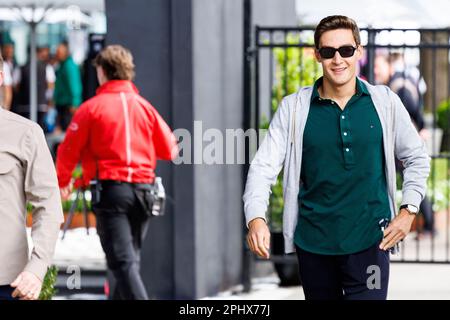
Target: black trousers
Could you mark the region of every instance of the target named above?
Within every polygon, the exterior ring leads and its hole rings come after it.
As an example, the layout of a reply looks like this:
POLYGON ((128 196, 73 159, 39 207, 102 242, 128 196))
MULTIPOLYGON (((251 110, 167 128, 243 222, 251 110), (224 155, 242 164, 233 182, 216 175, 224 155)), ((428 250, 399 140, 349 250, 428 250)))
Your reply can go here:
POLYGON ((70 106, 66 105, 56 105, 57 114, 56 125, 59 125, 63 131, 66 131, 70 123, 72 118, 72 114, 70 110, 70 106))
POLYGON ((103 249, 105 253, 108 267, 112 272, 116 281, 115 289, 112 295, 112 299, 119 300, 147 300, 148 296, 140 274, 140 249, 148 227, 149 220, 138 200, 136 193, 135 185, 123 182, 107 181, 102 181, 102 189, 100 202, 93 205, 93 209, 96 215, 97 223, 97 230, 103 249))
POLYGON ((0 300, 17 300, 17 298, 13 298, 12 295, 12 294, 15 289, 9 285, 1 285, 0 288, 0 300))
POLYGON ((344 255, 322 255, 308 252, 296 246, 296 250, 299 263, 300 276, 306 300, 385 300, 387 295, 389 276, 389 253, 379 249, 379 242, 377 244, 363 251, 357 253, 344 255))

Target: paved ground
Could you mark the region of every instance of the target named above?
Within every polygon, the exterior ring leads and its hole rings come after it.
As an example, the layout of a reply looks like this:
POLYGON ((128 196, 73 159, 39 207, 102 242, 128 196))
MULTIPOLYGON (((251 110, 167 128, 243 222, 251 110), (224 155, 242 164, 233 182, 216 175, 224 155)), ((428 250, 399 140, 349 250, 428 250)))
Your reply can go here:
MULTIPOLYGON (((78 228, 74 229, 71 229, 66 232, 64 239, 62 239, 63 234, 61 231, 55 248, 53 263, 61 269, 65 270, 69 266, 78 266, 82 269, 99 270, 104 270, 106 266, 105 261, 105 257, 95 228, 90 228, 88 234, 86 228, 78 228)), ((31 248, 32 244, 30 236, 31 229, 27 227, 29 247, 31 248)))
POLYGON ((75 265, 80 266, 81 269, 98 270, 105 270, 106 266, 105 261, 105 256, 102 248, 95 228, 90 228, 88 236, 85 228, 75 228, 67 231, 64 240, 62 240, 62 231, 61 233, 55 249, 54 263, 60 268, 65 268, 70 265, 75 265))
MULTIPOLYGON (((388 300, 450 300, 450 265, 405 264, 391 263, 390 287, 388 295, 388 300)), ((252 292, 244 294, 229 291, 221 293, 217 296, 204 298, 207 299, 253 300, 304 300, 304 295, 301 286, 284 288, 278 287, 278 280, 276 276, 271 277, 254 279, 252 288, 252 292)))
MULTIPOLYGON (((450 264, 415 264, 391 263, 390 288, 388 298, 393 300, 400 299, 450 299, 450 264)), ((80 228, 68 231, 64 240, 58 240, 55 253, 55 262, 61 270, 71 265, 78 265, 83 269, 104 270, 105 266, 104 255, 94 228, 87 237, 85 229, 80 228)), ((290 287, 284 288, 278 287, 278 278, 274 275, 266 277, 254 279, 251 293, 245 294, 240 293, 241 287, 237 287, 229 291, 204 299, 228 299, 257 300, 264 299, 275 300, 279 299, 288 300, 305 299, 301 287, 290 287)), ((81 294, 83 295, 74 295, 58 296, 57 299, 104 299, 103 295, 81 294)), ((445 247, 441 237, 436 242, 437 251, 442 252, 445 247)), ((423 249, 430 248, 431 242, 428 238, 422 243, 423 249)), ((415 249, 410 248, 407 255, 411 258, 415 257, 415 249)), ((411 235, 408 241, 414 244, 414 237, 411 235)), ((424 259, 427 254, 423 254, 424 259)))

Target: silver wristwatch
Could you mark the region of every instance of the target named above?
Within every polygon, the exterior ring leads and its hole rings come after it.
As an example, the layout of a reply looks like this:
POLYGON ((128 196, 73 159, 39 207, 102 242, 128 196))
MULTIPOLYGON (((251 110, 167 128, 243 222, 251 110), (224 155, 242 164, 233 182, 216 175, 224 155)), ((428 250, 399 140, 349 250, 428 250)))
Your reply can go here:
POLYGON ((405 204, 400 206, 400 209, 405 209, 411 214, 417 215, 419 212, 419 208, 413 205, 409 204, 405 204))

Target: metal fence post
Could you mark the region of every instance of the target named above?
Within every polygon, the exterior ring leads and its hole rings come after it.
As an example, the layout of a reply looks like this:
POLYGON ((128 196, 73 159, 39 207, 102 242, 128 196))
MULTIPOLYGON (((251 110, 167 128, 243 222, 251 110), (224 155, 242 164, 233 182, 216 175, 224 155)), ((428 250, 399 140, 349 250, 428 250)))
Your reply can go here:
MULTIPOLYGON (((252 103, 251 96, 251 85, 252 81, 251 76, 251 35, 252 23, 251 0, 243 0, 243 22, 244 30, 243 41, 244 39, 243 48, 243 117, 243 127, 245 131, 251 128, 251 107, 252 103)), ((242 276, 243 292, 250 292, 251 288, 251 270, 252 256, 245 240, 247 231, 244 214, 243 217, 243 228, 242 232, 243 236, 242 267, 242 276)), ((244 191, 247 174, 248 174, 250 159, 247 159, 250 153, 250 147, 248 143, 245 143, 245 155, 246 157, 243 169, 242 184, 242 189, 244 191)))

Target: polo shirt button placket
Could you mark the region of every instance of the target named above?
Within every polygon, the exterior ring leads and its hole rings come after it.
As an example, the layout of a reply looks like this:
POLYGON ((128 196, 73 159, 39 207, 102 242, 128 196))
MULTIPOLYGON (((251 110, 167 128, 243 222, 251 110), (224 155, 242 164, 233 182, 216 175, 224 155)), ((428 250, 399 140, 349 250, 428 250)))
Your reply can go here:
POLYGON ((342 140, 343 144, 344 160, 347 164, 352 162, 351 159, 352 159, 351 150, 351 144, 350 146, 351 141, 349 133, 349 129, 347 115, 344 111, 340 116, 342 140))

